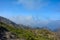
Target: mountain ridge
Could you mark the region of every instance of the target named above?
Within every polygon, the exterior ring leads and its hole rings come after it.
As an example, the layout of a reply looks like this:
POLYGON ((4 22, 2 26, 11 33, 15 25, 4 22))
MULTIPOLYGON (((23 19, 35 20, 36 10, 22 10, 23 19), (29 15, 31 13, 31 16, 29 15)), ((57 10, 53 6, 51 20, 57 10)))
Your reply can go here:
MULTIPOLYGON (((1 35, 5 36, 5 37, 0 36, 2 37, 2 39, 1 39, 2 40, 3 38, 7 38, 6 35, 3 34, 6 34, 6 31, 8 34, 7 35, 10 37, 8 39, 10 38, 11 39, 10 36, 12 36, 12 38, 16 39, 15 38, 18 38, 19 40, 58 40, 59 39, 58 36, 56 36, 55 32, 52 32, 51 30, 48 30, 48 29, 39 29, 37 28, 37 29, 31 29, 29 28, 29 29, 26 27, 26 28, 20 28, 20 25, 19 28, 16 26, 13 25, 13 24, 10 24, 10 20, 9 19, 7 19, 8 20, 8 22, 6 22, 6 18, 2 18, 2 17, 0 17, 0 29, 1 31, 0 31, 0 33, 2 33, 2 34, 0 34, 1 35), (5 33, 2 32, 5 31, 5 33), (3 29, 1 30, 1 29, 3 29), (2 30, 4 30, 2 31, 2 30), (10 35, 10 34, 12 34, 10 35), (12 35, 13 35, 13 36, 12 35), (58 38, 58 39, 57 39, 58 38)), ((22 26, 23 27, 23 26, 22 26)), ((4 40, 5 40, 5 39, 4 40)))

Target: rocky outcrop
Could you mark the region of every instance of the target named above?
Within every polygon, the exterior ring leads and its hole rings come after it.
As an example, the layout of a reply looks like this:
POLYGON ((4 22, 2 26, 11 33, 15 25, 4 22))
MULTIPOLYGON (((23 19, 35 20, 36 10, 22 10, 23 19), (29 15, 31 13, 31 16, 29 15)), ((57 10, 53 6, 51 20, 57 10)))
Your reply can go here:
POLYGON ((0 40, 19 40, 17 36, 16 38, 16 35, 10 32, 8 32, 10 31, 5 28, 1 26, 0 27, 0 40))

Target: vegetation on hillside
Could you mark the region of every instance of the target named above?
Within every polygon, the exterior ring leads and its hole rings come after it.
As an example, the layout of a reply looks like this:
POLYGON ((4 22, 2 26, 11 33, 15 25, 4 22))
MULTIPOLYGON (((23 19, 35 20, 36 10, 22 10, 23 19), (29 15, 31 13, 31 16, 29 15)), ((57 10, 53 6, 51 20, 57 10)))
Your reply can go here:
POLYGON ((24 29, 15 27, 11 25, 7 25, 6 23, 0 22, 0 26, 1 26, 9 30, 10 32, 15 34, 19 39, 28 40, 57 40, 57 38, 54 32, 52 32, 46 29, 40 29, 42 30, 38 29, 24 29))

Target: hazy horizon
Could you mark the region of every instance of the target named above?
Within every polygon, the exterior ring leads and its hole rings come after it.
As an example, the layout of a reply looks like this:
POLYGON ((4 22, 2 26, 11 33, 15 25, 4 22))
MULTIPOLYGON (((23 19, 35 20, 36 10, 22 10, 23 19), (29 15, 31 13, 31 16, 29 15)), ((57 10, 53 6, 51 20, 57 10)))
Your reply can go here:
MULTIPOLYGON (((31 25, 38 26, 42 26, 49 25, 47 24, 53 21, 54 23, 54 21, 59 21, 60 19, 60 0, 0 0, 0 16, 6 17, 7 18, 17 23, 23 24, 26 25, 31 25)), ((59 22, 57 22, 57 23, 58 23, 59 22)))

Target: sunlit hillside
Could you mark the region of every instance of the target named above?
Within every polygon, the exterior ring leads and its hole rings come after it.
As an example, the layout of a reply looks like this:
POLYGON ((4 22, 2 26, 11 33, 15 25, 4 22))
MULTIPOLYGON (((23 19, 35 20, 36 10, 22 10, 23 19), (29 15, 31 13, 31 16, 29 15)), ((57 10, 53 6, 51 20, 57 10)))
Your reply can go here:
MULTIPOLYGON (((20 28, 24 26, 22 26, 16 27, 12 25, 14 24, 10 25, 6 23, 2 20, 1 22, 0 20, 0 35, 4 35, 2 36, 0 36, 0 39, 3 40, 1 39, 5 40, 6 38, 6 40, 10 39, 14 39, 18 40, 16 39, 23 40, 59 40, 59 39, 55 32, 53 32, 47 29, 30 29, 32 28, 28 29, 24 28, 26 27, 22 28, 20 28), (6 35, 6 33, 7 33, 7 34, 6 35), (8 36, 8 37, 7 38, 7 36, 8 36)), ((17 24, 16 23, 16 25, 17 25, 17 24)))

